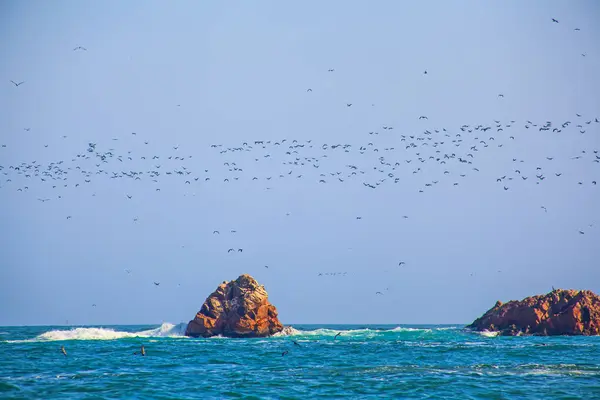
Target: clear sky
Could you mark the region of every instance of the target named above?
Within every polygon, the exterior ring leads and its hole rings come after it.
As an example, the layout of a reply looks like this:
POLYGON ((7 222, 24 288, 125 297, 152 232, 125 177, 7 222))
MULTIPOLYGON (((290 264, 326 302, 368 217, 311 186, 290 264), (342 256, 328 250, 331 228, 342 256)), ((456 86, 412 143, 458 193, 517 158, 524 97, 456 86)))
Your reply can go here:
POLYGON ((283 323, 469 323, 499 300, 518 299, 560 287, 600 291, 600 184, 600 152, 600 79, 600 5, 595 1, 295 1, 52 1, 0 2, 0 145, 0 324, 127 324, 189 321, 218 284, 247 272, 265 285, 283 323), (550 121, 550 130, 538 130, 550 121))

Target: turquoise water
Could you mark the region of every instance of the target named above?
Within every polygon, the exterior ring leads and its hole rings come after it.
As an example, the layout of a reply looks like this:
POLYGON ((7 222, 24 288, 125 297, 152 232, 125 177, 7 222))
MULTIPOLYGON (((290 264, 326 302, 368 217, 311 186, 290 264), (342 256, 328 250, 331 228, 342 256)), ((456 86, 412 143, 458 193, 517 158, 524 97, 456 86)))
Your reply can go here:
POLYGON ((600 399, 600 337, 491 337, 463 330, 461 326, 338 325, 334 326, 294 325, 288 334, 264 339, 230 339, 226 338, 192 339, 181 337, 185 324, 157 326, 49 327, 0 327, 0 398, 80 399, 105 398, 206 399, 239 398, 273 399, 330 398, 553 399, 600 399), (147 353, 145 357, 133 354, 144 344, 147 353), (66 358, 59 350, 63 344, 68 354, 66 358))

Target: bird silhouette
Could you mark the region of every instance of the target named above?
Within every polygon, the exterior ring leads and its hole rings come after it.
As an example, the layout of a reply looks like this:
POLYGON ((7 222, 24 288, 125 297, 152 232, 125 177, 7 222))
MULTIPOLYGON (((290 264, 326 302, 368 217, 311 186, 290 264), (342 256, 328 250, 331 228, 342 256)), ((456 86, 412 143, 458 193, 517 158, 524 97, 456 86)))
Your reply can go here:
POLYGON ((145 356, 146 354, 146 353, 144 345, 141 345, 140 352, 135 352, 132 354, 137 355, 145 356))

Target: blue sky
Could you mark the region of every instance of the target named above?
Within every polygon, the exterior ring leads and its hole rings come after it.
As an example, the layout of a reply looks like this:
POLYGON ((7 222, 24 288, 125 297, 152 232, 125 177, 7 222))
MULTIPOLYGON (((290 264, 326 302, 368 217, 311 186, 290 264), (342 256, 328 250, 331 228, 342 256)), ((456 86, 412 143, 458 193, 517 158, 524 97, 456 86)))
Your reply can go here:
POLYGON ((595 1, 539 1, 301 2, 89 1, 4 1, 0 9, 0 49, 0 108, 0 195, 0 324, 127 324, 189 321, 219 283, 247 272, 264 284, 284 323, 469 323, 495 303, 550 291, 552 287, 600 290, 600 185, 600 163, 594 161, 600 146, 600 79, 599 7, 595 1), (550 131, 538 130, 548 121, 552 123, 550 131))

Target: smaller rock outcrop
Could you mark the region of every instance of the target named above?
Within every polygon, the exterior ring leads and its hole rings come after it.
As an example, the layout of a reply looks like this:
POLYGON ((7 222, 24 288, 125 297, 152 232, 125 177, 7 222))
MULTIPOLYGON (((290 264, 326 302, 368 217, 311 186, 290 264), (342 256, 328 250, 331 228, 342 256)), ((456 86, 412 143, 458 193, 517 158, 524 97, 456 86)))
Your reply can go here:
POLYGON ((559 335, 600 335, 600 297, 591 291, 565 290, 556 289, 548 294, 528 297, 520 301, 514 300, 504 304, 499 301, 488 311, 482 316, 474 321, 468 328, 483 331, 497 332, 505 336, 514 336, 526 334, 546 336, 559 335))
POLYGON ((187 326, 185 335, 193 337, 209 337, 218 335, 241 338, 270 336, 283 330, 283 326, 278 319, 277 309, 268 300, 268 295, 263 285, 261 285, 250 275, 245 274, 232 281, 223 283, 208 297, 195 317, 187 326))

